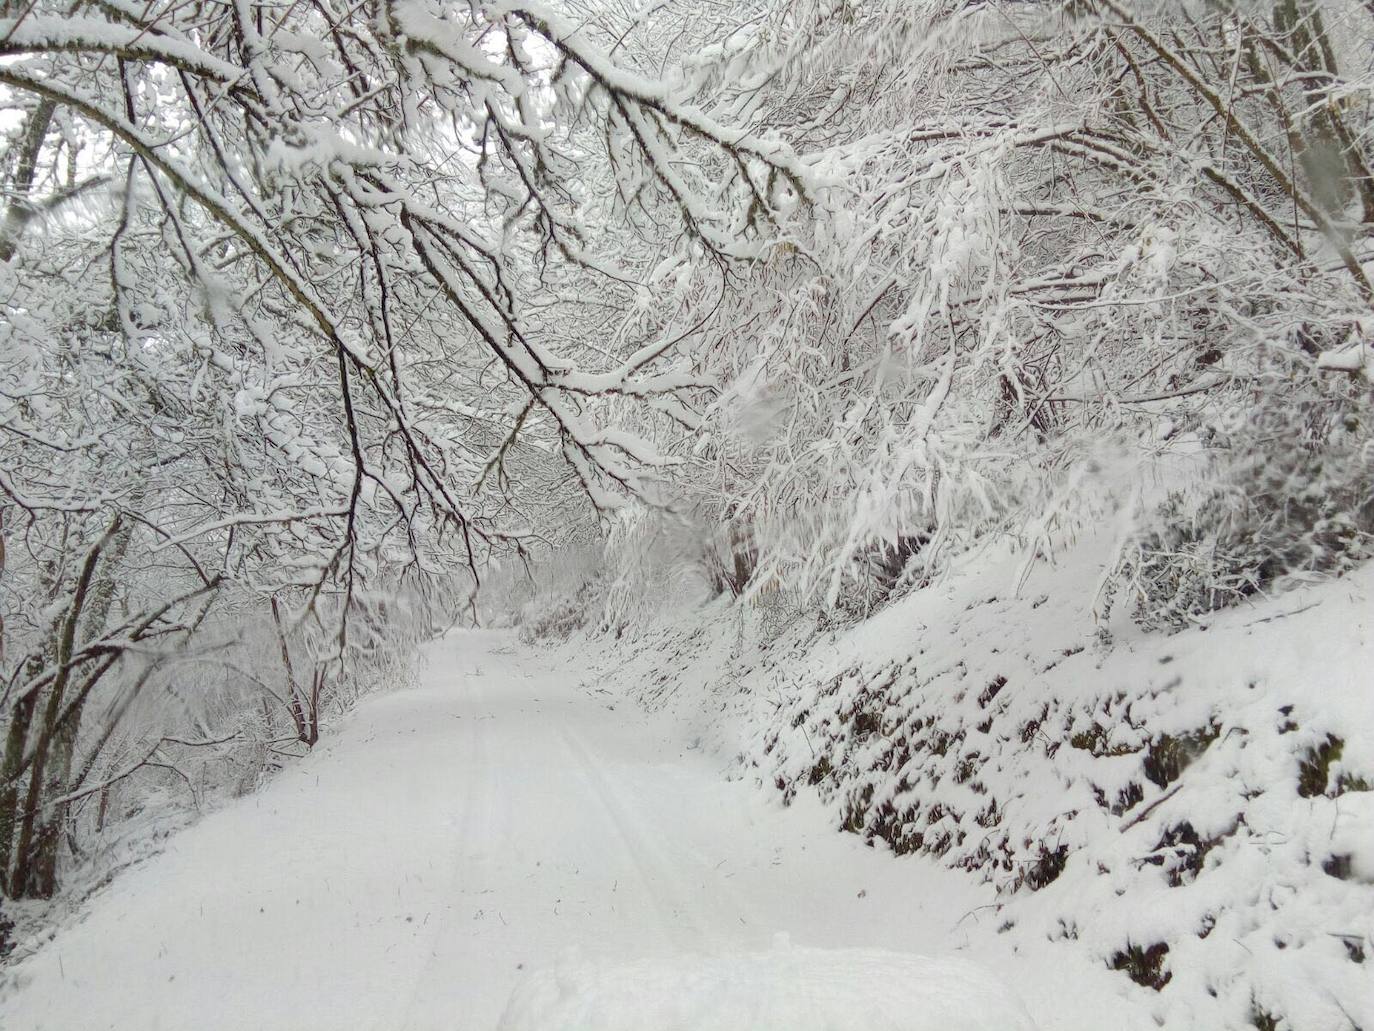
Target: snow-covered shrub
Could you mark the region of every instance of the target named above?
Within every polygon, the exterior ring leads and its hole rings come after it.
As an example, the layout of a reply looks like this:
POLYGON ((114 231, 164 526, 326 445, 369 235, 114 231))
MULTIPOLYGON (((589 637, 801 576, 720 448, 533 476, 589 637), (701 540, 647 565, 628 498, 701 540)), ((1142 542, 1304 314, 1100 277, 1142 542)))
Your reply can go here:
POLYGON ((568 546, 552 556, 544 555, 524 566, 506 569, 501 581, 491 585, 493 593, 492 603, 482 615, 489 626, 502 606, 514 614, 509 621, 503 616, 494 621, 504 624, 508 621, 519 628, 519 638, 526 643, 559 643, 597 620, 606 586, 601 547, 592 540, 568 546))
POLYGON ((836 601, 835 612, 843 619, 860 619, 869 616, 880 606, 910 590, 927 586, 938 571, 938 548, 931 547, 934 532, 912 532, 898 535, 895 540, 872 543, 854 558, 850 586, 836 601))
POLYGON ((1285 406, 1265 405, 1235 437, 1241 453, 1231 458, 1217 481, 1199 493, 1174 490, 1153 514, 1156 527, 1139 538, 1125 556, 1118 576, 1133 599, 1134 620, 1147 629, 1187 627, 1204 615, 1285 583, 1320 575, 1339 576, 1374 553, 1374 453, 1366 419, 1358 408, 1332 401, 1285 406))
POLYGON ((478 620, 484 626, 517 626, 525 643, 563 641, 578 630, 619 636, 632 627, 648 625, 684 601, 704 600, 713 595, 711 550, 714 542, 704 519, 647 506, 626 506, 607 519, 603 528, 586 527, 563 547, 539 549, 521 564, 504 563, 495 575, 485 579, 479 595, 478 620))
POLYGON ((547 643, 564 641, 577 631, 583 629, 593 619, 596 603, 605 585, 595 577, 586 581, 572 593, 540 598, 528 604, 522 613, 519 637, 525 643, 547 643))

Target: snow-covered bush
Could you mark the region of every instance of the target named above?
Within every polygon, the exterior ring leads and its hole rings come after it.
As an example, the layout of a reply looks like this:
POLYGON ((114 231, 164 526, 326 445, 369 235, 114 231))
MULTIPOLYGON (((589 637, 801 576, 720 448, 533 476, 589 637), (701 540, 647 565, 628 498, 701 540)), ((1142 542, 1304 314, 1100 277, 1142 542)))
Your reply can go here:
POLYGON ((1206 613, 1237 603, 1257 593, 1282 588, 1286 582, 1341 575, 1374 553, 1374 439, 1370 435, 1370 406, 1331 398, 1294 404, 1265 403, 1233 435, 1235 452, 1225 457, 1218 479, 1200 491, 1174 491, 1152 515, 1153 528, 1130 546, 1118 572, 1118 587, 1131 598, 1135 620, 1144 627, 1179 629, 1198 622, 1206 613))
POLYGON ((558 643, 597 620, 606 588, 601 543, 585 532, 579 540, 572 541, 551 555, 547 549, 518 561, 505 561, 492 570, 479 591, 476 617, 480 625, 492 627, 516 627, 521 640, 526 643, 558 643))
POLYGON ((542 597, 529 603, 521 613, 519 636, 524 643, 555 643, 567 640, 573 633, 584 628, 596 618, 596 608, 605 586, 597 577, 586 581, 571 593, 542 597))

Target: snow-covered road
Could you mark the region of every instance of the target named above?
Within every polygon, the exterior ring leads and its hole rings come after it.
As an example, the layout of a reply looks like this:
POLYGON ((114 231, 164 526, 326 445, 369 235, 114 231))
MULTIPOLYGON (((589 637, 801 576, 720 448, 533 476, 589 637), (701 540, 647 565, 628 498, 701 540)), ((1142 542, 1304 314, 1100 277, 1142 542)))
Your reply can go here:
MULTIPOLYGON (((491 1030, 523 974, 577 955, 621 961, 769 949, 783 933, 796 945, 828 949, 858 947, 947 956, 959 949, 1000 970, 1046 1028, 1097 1028, 1124 980, 1058 951, 1052 958, 998 955, 987 888, 921 860, 895 860, 831 830, 804 802, 785 810, 774 796, 724 778, 724 761, 701 754, 667 716, 647 714, 501 633, 459 632, 432 648, 421 687, 369 699, 309 757, 252 794, 174 838, 164 854, 123 875, 90 903, 86 917, 16 969, 0 997, 0 1028, 20 1029, 350 1028, 491 1030)), ((1135 1026, 1119 1009, 1111 1026, 1135 1026)))

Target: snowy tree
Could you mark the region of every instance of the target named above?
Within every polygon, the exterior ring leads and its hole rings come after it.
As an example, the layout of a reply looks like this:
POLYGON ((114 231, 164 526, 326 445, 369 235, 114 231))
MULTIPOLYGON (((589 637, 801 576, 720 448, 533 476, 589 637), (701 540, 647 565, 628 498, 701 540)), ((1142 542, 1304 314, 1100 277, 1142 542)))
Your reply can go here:
POLYGON ((310 6, 42 2, 8 10, 0 23, 0 94, 12 127, 5 153, 3 426, 7 741, 0 780, 0 857, 11 894, 49 894, 66 802, 102 776, 100 751, 127 698, 155 668, 210 629, 256 620, 274 642, 254 677, 286 684, 278 698, 301 742, 318 736, 321 695, 385 641, 387 599, 412 599, 426 628, 468 605, 485 561, 556 538, 563 528, 652 493, 668 459, 634 425, 694 424, 679 396, 697 381, 653 332, 605 334, 605 319, 647 289, 642 268, 623 262, 602 227, 622 220, 633 260, 656 241, 689 239, 710 254, 731 251, 773 214, 768 183, 799 178, 791 152, 764 133, 737 132, 621 62, 577 23, 536 5, 454 7, 427 3, 310 6), (82 722, 89 698, 112 691, 101 726, 82 722))
POLYGON ((1116 4, 837 3, 760 5, 743 12, 732 32, 711 24, 681 73, 708 106, 779 133, 797 153, 807 188, 747 267, 735 266, 719 292, 717 269, 700 261, 681 273, 704 318, 699 359, 719 389, 707 402, 709 434, 690 443, 693 477, 684 486, 711 522, 729 523, 716 549, 759 590, 783 582, 804 597, 864 607, 900 580, 920 580, 950 548, 1008 529, 1034 539, 1042 510, 1074 502, 1063 493, 1101 439, 1169 425, 1223 443, 1269 410, 1309 413, 1310 442, 1320 449, 1347 423, 1364 387, 1321 372, 1359 358, 1368 332, 1368 115, 1370 12, 1355 4, 1116 4))

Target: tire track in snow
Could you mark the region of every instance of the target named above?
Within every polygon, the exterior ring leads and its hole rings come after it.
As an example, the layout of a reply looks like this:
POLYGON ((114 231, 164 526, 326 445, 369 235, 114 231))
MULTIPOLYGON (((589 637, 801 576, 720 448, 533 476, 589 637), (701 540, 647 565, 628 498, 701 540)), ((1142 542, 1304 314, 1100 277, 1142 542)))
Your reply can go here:
POLYGON ((704 923, 697 907, 689 902, 680 879, 674 874, 671 863, 664 858, 638 829, 631 810, 581 738, 563 727, 559 727, 559 732, 574 767, 588 788, 587 796, 595 801, 624 847, 623 851, 650 902, 658 913, 662 929, 670 940, 679 947, 701 949, 711 944, 719 944, 721 937, 704 923))
POLYGON ((468 758, 461 802, 456 809, 455 843, 448 860, 446 888, 438 902, 443 903, 437 914, 429 945, 429 954, 415 978, 400 1025, 404 1029, 420 1029, 428 1026, 417 1022, 422 1001, 433 994, 434 987, 451 974, 443 975, 440 968, 440 959, 451 936, 453 918, 460 892, 460 880, 465 868, 465 851, 482 825, 477 813, 480 795, 484 810, 489 808, 489 792, 482 791, 481 774, 488 769, 486 742, 479 711, 484 699, 480 684, 483 676, 466 670, 460 676, 460 689, 456 696, 465 703, 457 714, 466 725, 463 736, 468 758))
MULTIPOLYGON (((727 928, 738 938, 738 947, 747 947, 749 936, 770 935, 777 930, 756 904, 756 894, 741 889, 735 876, 741 872, 738 854, 712 854, 701 846, 708 845, 716 839, 694 822, 685 826, 679 822, 663 835, 678 846, 679 854, 692 855, 694 868, 702 875, 701 891, 711 897, 720 927, 727 928), (720 872, 727 863, 732 865, 728 873, 720 872), (685 829, 688 833, 672 835, 678 829, 685 829)), ((681 766, 666 772, 671 782, 683 790, 684 797, 691 798, 691 785, 683 783, 681 766)), ((712 827, 722 812, 708 804, 698 807, 684 806, 697 820, 703 812, 713 813, 712 827)), ((736 828, 725 840, 735 843, 752 837, 752 825, 736 828)), ((711 770, 702 774, 708 784, 715 786, 719 775, 717 771, 711 770)))

